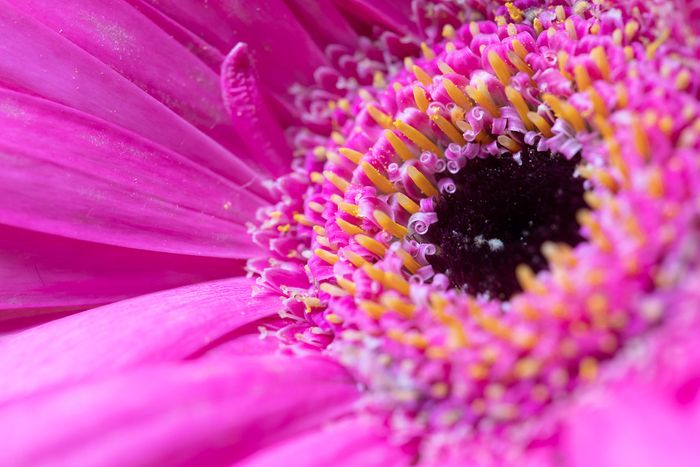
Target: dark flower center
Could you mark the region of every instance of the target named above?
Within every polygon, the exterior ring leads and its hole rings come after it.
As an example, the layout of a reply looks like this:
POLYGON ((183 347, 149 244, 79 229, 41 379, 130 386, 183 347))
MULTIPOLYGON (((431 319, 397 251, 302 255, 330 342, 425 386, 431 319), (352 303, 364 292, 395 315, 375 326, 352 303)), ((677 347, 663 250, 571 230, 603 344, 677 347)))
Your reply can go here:
POLYGON ((520 290, 514 269, 520 264, 526 264, 536 272, 548 267, 540 247, 545 241, 564 242, 573 247, 582 240, 575 212, 584 207, 582 178, 573 175, 579 160, 578 156, 570 160, 528 146, 517 159, 510 154, 470 160, 458 174, 452 177, 457 187, 455 193, 443 195, 438 202, 436 210, 438 221, 432 225, 426 235, 427 240, 438 246, 438 252, 428 258, 434 269, 447 275, 455 287, 459 287, 471 293, 489 293, 492 297, 505 300, 520 290))

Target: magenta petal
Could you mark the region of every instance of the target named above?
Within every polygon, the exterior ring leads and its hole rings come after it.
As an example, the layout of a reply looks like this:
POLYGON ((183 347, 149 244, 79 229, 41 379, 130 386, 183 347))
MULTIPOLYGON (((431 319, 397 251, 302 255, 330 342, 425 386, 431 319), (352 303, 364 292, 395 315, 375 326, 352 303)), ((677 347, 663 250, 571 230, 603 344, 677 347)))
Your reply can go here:
POLYGON ((258 164, 263 165, 268 172, 275 175, 281 175, 289 172, 292 153, 285 140, 284 133, 278 122, 269 110, 269 104, 264 101, 263 92, 249 56, 248 45, 244 43, 238 43, 227 56, 222 66, 221 75, 221 85, 223 98, 235 127, 250 152, 258 155, 258 164))
POLYGON ((200 282, 243 274, 243 261, 216 258, 176 255, 129 249, 74 240, 0 225, 0 323, 0 332, 7 324, 8 319, 44 312, 84 309, 152 292, 200 282))
POLYGON ((255 210, 263 202, 245 189, 192 163, 181 157, 111 125, 51 102, 0 89, 0 146, 3 154, 0 158, 0 194, 4 201, 0 207, 0 222, 15 226, 79 239, 129 247, 186 254, 232 257, 248 257, 255 252, 243 223, 253 218, 255 210))
POLYGON ((101 380, 41 393, 0 407, 0 465, 110 466, 137 465, 228 465, 267 446, 313 428, 348 411, 357 394, 354 384, 342 367, 324 360, 308 358, 242 358, 232 360, 204 360, 188 363, 143 368, 101 380))
POLYGON ((148 0, 152 5, 226 54, 237 42, 245 42, 249 44, 255 65, 264 83, 274 91, 286 93, 288 87, 298 82, 307 84, 313 81, 313 73, 317 67, 325 64, 325 57, 313 40, 282 0, 209 0, 205 2, 198 0, 148 0))
MULTIPOLYGON (((225 176, 238 184, 244 184, 262 196, 267 194, 259 181, 260 175, 231 153, 117 72, 68 40, 29 17, 16 11, 13 7, 0 0, 0 51, 4 58, 0 63, 0 74, 3 86, 24 91, 66 105, 120 126, 170 149, 207 168, 225 176)), ((213 88, 211 99, 219 98, 218 88, 213 88)))
POLYGON ((287 5, 294 13, 297 19, 312 36, 317 43, 323 46, 334 44, 340 44, 348 46, 352 46, 356 44, 358 37, 356 32, 331 1, 303 0, 285 0, 287 5))
POLYGON ((195 126, 235 152, 238 146, 235 132, 230 124, 225 110, 219 98, 218 85, 218 74, 165 32, 132 7, 125 3, 102 4, 89 0, 75 0, 64 4, 62 8, 55 8, 55 2, 48 0, 28 0, 16 3, 16 7, 71 41, 116 71, 195 126))
POLYGON ((82 379, 97 374, 111 373, 124 368, 159 362, 183 359, 243 326, 276 313, 279 307, 279 299, 275 296, 251 298, 251 281, 243 277, 190 286, 144 296, 93 309, 55 321, 0 339, 0 401, 34 391, 40 388, 82 379))
POLYGON ((338 7, 365 24, 373 25, 377 24, 396 32, 404 34, 412 32, 415 26, 411 19, 411 2, 400 0, 334 0, 338 7))
POLYGON ((316 467, 331 466, 335 467, 372 466, 381 466, 385 467, 410 465, 411 460, 407 454, 391 444, 387 437, 386 429, 376 420, 364 420, 360 418, 353 418, 328 425, 312 433, 305 434, 265 450, 243 461, 240 467, 261 467, 283 465, 287 467, 316 467))

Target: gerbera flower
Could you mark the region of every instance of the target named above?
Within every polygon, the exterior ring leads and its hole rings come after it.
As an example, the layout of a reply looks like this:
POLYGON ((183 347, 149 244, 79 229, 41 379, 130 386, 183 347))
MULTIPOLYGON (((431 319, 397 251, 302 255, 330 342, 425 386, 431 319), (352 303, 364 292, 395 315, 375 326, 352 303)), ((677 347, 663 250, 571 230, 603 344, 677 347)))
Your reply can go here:
POLYGON ((86 0, 56 11, 39 1, 4 7, 0 14, 6 57, 1 66, 3 237, 12 267, 6 279, 5 329, 0 341, 0 426, 6 427, 0 457, 6 464, 333 464, 545 465, 692 464, 697 457, 698 305, 699 77, 692 5, 636 2, 425 2, 361 1, 330 3, 266 1, 252 7, 234 2, 116 2, 107 10, 86 0), (141 293, 221 277, 232 277, 91 308, 141 293))

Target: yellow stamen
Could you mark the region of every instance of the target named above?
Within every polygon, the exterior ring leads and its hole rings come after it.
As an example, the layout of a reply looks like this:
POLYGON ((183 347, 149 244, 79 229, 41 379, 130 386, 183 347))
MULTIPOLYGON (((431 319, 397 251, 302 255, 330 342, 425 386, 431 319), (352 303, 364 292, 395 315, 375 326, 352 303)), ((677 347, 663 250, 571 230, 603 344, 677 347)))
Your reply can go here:
POLYGON ((408 252, 400 248, 396 250, 397 255, 401 258, 404 265, 408 271, 414 274, 419 270, 421 266, 408 252))
POLYGON ((435 58, 435 54, 431 48, 424 42, 422 42, 421 45, 421 50, 425 59, 429 60, 433 60, 435 58))
POLYGON ((635 146, 636 149, 643 158, 644 160, 648 160, 651 154, 650 146, 649 141, 646 134, 645 129, 639 119, 633 119, 633 131, 635 146))
POLYGON ((371 301, 367 300, 363 300, 358 303, 359 307, 373 319, 379 319, 386 312, 385 308, 381 305, 371 301))
POLYGON ((631 41, 634 36, 635 35, 639 28, 639 24, 635 21, 634 20, 630 20, 625 26, 624 30, 627 41, 631 41))
POLYGON ((342 277, 336 277, 336 281, 340 287, 341 287, 353 296, 356 292, 356 287, 355 283, 349 280, 342 277))
POLYGON ((431 120, 436 123, 439 128, 449 137, 451 141, 457 144, 462 145, 466 144, 462 134, 452 123, 443 117, 439 113, 435 113, 430 116, 431 120))
POLYGON ((384 305, 389 309, 393 310, 405 318, 410 318, 414 316, 415 310, 415 305, 405 301, 394 295, 389 293, 386 293, 381 296, 380 301, 384 305))
POLYGON ((326 232, 325 228, 319 225, 314 225, 313 228, 314 231, 317 235, 322 236, 326 236, 326 232))
POLYGON ((319 248, 314 250, 314 252, 319 258, 328 263, 332 265, 334 265, 338 260, 339 262, 339 257, 336 255, 332 253, 322 249, 319 248))
POLYGON ((418 109, 422 112, 426 112, 428 108, 429 104, 426 94, 425 90, 421 87, 417 85, 413 87, 413 94, 416 105, 418 109))
POLYGON ((598 371, 598 365, 596 360, 592 357, 588 357, 583 359, 580 363, 579 368, 579 376, 584 380, 590 381, 596 378, 598 371))
POLYGON ((348 186, 350 185, 348 181, 331 171, 324 171, 323 174, 325 178, 343 193, 347 190, 348 186))
POLYGON ((396 198, 397 202, 408 212, 411 214, 414 214, 420 210, 420 206, 403 193, 397 193, 396 198))
POLYGON ((338 151, 346 158, 355 164, 359 164, 364 156, 362 153, 356 150, 348 148, 339 148, 338 151))
POLYGON ((567 18, 565 22, 565 28, 567 32, 567 33, 572 40, 577 40, 578 38, 577 33, 575 29, 575 26, 571 18, 567 18))
POLYGON ((406 296, 410 295, 410 285, 401 275, 389 272, 384 273, 384 285, 388 286, 388 287, 393 289, 406 296))
POLYGON ((336 218, 336 222, 341 229, 346 233, 350 235, 365 234, 364 230, 351 223, 346 221, 341 218, 336 218))
POLYGON ((359 164, 361 168, 365 174, 376 187, 381 191, 388 194, 397 191, 393 185, 387 178, 380 174, 378 170, 373 166, 367 162, 363 161, 359 164))
POLYGON ((511 76, 511 71, 506 63, 495 51, 492 50, 488 52, 487 58, 491 66, 499 80, 503 85, 507 85, 509 83, 511 76))
POLYGON ((341 288, 336 286, 329 283, 322 283, 319 287, 320 290, 332 296, 337 297, 341 297, 349 295, 347 291, 341 288))
POLYGON ((568 61, 569 55, 564 51, 559 51, 557 55, 558 58, 559 70, 562 76, 571 81, 573 78, 570 73, 566 69, 566 65, 568 61))
POLYGON ((540 19, 539 18, 535 18, 533 21, 533 27, 538 35, 542 33, 543 29, 543 26, 540 19))
POLYGON ((512 41, 512 45, 514 52, 518 55, 520 59, 525 60, 526 55, 527 57, 528 52, 527 50, 519 40, 516 39, 512 41))
POLYGON ((617 98, 617 104, 619 108, 625 108, 628 104, 628 97, 627 88, 621 83, 619 83, 615 86, 617 98))
POLYGON ((374 215, 375 219, 384 230, 390 233, 396 237, 400 239, 404 237, 408 234, 408 229, 405 227, 393 221, 387 214, 380 210, 375 210, 374 215))
POLYGON ((498 135, 497 142, 514 154, 522 149, 520 145, 508 136, 504 135, 498 135))
POLYGON ((691 74, 688 70, 684 69, 685 70, 680 71, 676 77, 675 84, 676 89, 681 90, 681 91, 687 89, 690 83, 691 78, 691 74))
POLYGON ((413 156, 408 148, 404 142, 391 130, 385 130, 384 135, 396 153, 401 159, 405 161, 413 159, 413 156))
POLYGON ((397 129, 405 136, 424 151, 432 152, 442 157, 442 152, 435 143, 434 143, 419 131, 410 125, 400 120, 396 120, 394 123, 397 129))
POLYGON ((452 68, 445 62, 443 61, 439 61, 437 65, 438 65, 438 69, 444 74, 456 74, 456 71, 452 68))
POLYGON ((366 108, 371 117, 374 119, 377 124, 384 128, 392 128, 392 117, 382 111, 372 104, 368 104, 366 108))
POLYGON ((661 172, 657 167, 651 170, 648 176, 647 182, 648 184, 648 190, 650 195, 655 198, 661 198, 664 193, 664 184, 663 177, 661 172))
POLYGON ((317 243, 321 244, 320 245, 333 250, 337 250, 337 246, 332 245, 327 237, 323 236, 317 236, 316 239, 317 243))
POLYGON ((520 93, 510 86, 505 86, 505 92, 508 99, 512 104, 518 113, 523 123, 528 130, 534 130, 535 127, 528 117, 529 107, 520 93))
POLYGON ((532 269, 527 264, 521 264, 516 267, 516 277, 523 290, 539 294, 543 294, 546 293, 546 289, 542 283, 540 283, 532 269))
POLYGON ((456 104, 464 109, 468 109, 472 107, 471 103, 469 101, 466 96, 451 80, 447 79, 443 79, 442 83, 446 91, 449 96, 456 104))
POLYGON ((605 51, 602 46, 598 46, 591 51, 590 55, 592 59, 598 68, 602 75, 605 80, 610 80, 610 69, 608 59, 605 51))
POLYGON ((354 237, 358 244, 372 253, 380 257, 384 256, 386 252, 386 247, 382 244, 373 238, 367 235, 359 234, 354 237))
POLYGON ((308 203, 308 207, 315 212, 319 213, 323 213, 324 209, 325 209, 323 205, 317 202, 313 201, 312 201, 308 203))
POLYGON ((510 37, 515 36, 517 33, 518 32, 516 27, 515 24, 511 23, 509 23, 506 28, 507 32, 510 37))
POLYGON ((373 264, 366 263, 362 268, 365 272, 371 279, 380 283, 383 283, 385 279, 384 275, 384 271, 372 265, 373 264))
POLYGON ((342 251, 345 258, 353 264, 356 268, 360 268, 364 266, 367 262, 363 257, 347 249, 342 251))
POLYGON ((314 183, 319 184, 323 183, 325 179, 321 173, 317 172, 311 172, 310 177, 311 181, 314 183))
POLYGON ((410 166, 407 171, 409 176, 416 185, 425 195, 430 197, 439 195, 438 191, 428 179, 414 166, 410 166))
POLYGON ((605 103, 603 99, 600 95, 593 86, 588 88, 588 93, 592 103, 593 107, 594 113, 602 117, 606 117, 608 115, 608 111, 606 107, 605 103))
POLYGON ((648 59, 652 59, 659 48, 668 38, 670 35, 670 29, 665 29, 655 41, 648 45, 646 51, 648 59))
POLYGON ((454 27, 449 24, 447 24, 443 26, 442 33, 442 37, 448 39, 452 39, 456 36, 456 32, 454 27))
POLYGON ((412 67, 412 70, 419 82, 425 86, 430 86, 432 83, 432 78, 419 66, 414 64, 412 67))
POLYGON ((585 122, 576 109, 569 103, 561 100, 550 94, 545 94, 543 97, 544 102, 551 107, 556 115, 571 124, 577 132, 583 131, 587 128, 585 122))
POLYGON ((440 322, 448 327, 450 331, 450 346, 454 348, 459 347, 463 347, 469 345, 468 340, 461 322, 454 316, 447 313, 446 310, 448 302, 444 297, 439 294, 435 293, 431 295, 431 312, 440 322))
POLYGON ((517 70, 525 73, 531 76, 535 73, 530 66, 522 59, 520 57, 517 53, 512 51, 507 51, 507 55, 510 61, 517 70))
POLYGON ((293 219, 298 223, 307 226, 312 226, 316 224, 310 220, 305 216, 303 214, 297 213, 298 214, 294 214, 293 219))
POLYGON ((469 86, 466 89, 467 93, 471 99, 495 117, 500 117, 500 112, 492 98, 484 82, 479 80, 477 87, 469 86))
POLYGON ((574 73, 577 86, 580 91, 583 91, 589 88, 591 84, 591 80, 589 75, 585 67, 581 64, 577 64, 574 68, 574 73))
POLYGON ((355 204, 342 201, 338 203, 338 207, 341 211, 351 215, 359 218, 360 214, 359 206, 355 204))
POLYGON ((553 133, 551 130, 551 125, 547 122, 545 118, 535 112, 528 112, 527 115, 529 119, 545 137, 552 137, 553 133))
POLYGON ((325 319, 329 322, 333 324, 341 324, 343 323, 343 319, 339 316, 335 314, 332 313, 325 316, 325 319))

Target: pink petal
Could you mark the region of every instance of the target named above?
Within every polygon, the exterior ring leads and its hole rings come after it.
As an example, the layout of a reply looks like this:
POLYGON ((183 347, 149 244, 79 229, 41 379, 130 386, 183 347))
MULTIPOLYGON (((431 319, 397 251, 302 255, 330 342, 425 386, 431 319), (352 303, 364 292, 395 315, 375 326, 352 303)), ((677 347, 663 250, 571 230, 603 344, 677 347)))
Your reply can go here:
MULTIPOLYGON (((64 104, 118 125, 183 155, 189 159, 255 191, 260 195, 267 196, 266 191, 258 181, 261 175, 249 167, 240 160, 130 81, 76 45, 0 0, 0 52, 4 58, 0 63, 0 73, 2 85, 64 104)), ((212 98, 219 98, 218 90, 214 88, 212 98)), ((186 69, 181 69, 180 73, 189 73, 186 69)), ((191 99, 197 99, 199 95, 192 95, 191 99)))
POLYGON ((297 19, 312 36, 317 44, 324 46, 331 44, 340 44, 348 46, 352 46, 356 44, 358 38, 357 34, 349 23, 332 3, 328 1, 306 0, 285 0, 287 5, 294 13, 297 19))
POLYGON ((0 89, 0 193, 4 201, 0 207, 0 222, 19 227, 101 243, 175 253, 229 257, 249 257, 255 251, 243 223, 254 218, 255 209, 264 202, 243 188, 166 150, 109 124, 51 102, 0 89))
POLYGON ((338 7, 364 24, 379 25, 399 33, 410 33, 415 27, 411 19, 411 2, 400 0, 334 0, 338 7))
POLYGON ((206 2, 199 0, 148 0, 149 3, 224 53, 228 52, 236 43, 242 41, 249 44, 255 65, 263 82, 273 90, 284 93, 292 85, 298 82, 307 84, 313 81, 313 73, 317 67, 325 64, 325 59, 321 51, 282 0, 210 0, 206 2))
POLYGON ((238 43, 227 56, 222 66, 221 75, 221 86, 224 100, 234 125, 240 132, 243 143, 247 146, 249 151, 258 155, 259 164, 264 165, 267 172, 277 175, 281 175, 289 172, 292 154, 279 123, 269 109, 268 103, 264 101, 263 91, 251 62, 247 43, 238 43))
POLYGON ((409 456, 387 439, 387 431, 377 420, 352 418, 328 425, 312 433, 305 434, 260 452, 243 461, 240 467, 260 467, 282 465, 289 467, 331 466, 335 467, 370 466, 405 466, 411 463, 409 456))
POLYGON ((324 360, 311 358, 242 358, 226 361, 200 360, 196 362, 148 367, 79 385, 41 393, 0 407, 0 426, 4 434, 0 439, 0 465, 108 466, 131 465, 228 465, 268 446, 315 427, 348 411, 357 394, 354 384, 342 367, 324 360))
POLYGON ((84 309, 160 290, 211 280, 243 274, 243 261, 202 257, 175 255, 128 249, 69 239, 0 225, 0 322, 11 318, 44 312, 84 309))
POLYGON ((184 359, 246 325, 276 313, 279 307, 279 299, 275 296, 251 298, 251 282, 243 277, 190 286, 140 297, 93 309, 55 321, 0 339, 0 401, 47 387, 145 364, 184 359))
POLYGON ((14 4, 16 8, 24 12, 77 45, 96 58, 116 71, 195 126, 235 152, 240 148, 234 129, 219 98, 218 74, 165 32, 132 7, 125 3, 100 4, 90 0, 77 0, 67 3, 61 8, 55 8, 55 2, 48 0, 28 0, 14 4))

